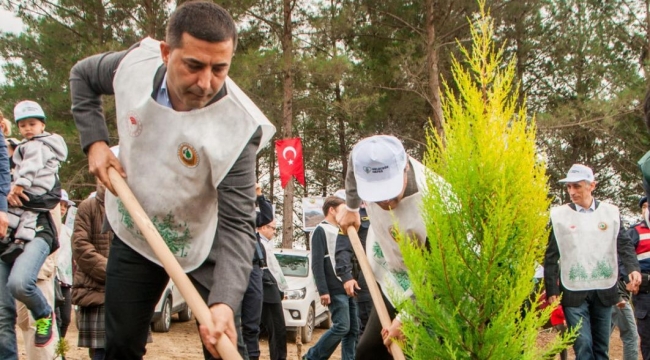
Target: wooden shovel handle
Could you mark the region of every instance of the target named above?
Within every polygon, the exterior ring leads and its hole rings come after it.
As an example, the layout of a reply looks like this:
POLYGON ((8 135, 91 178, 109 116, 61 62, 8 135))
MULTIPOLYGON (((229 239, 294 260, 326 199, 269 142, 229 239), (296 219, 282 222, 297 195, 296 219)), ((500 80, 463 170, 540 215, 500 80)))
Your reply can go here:
MULTIPOLYGON (((211 312, 190 280, 179 264, 170 250, 124 180, 115 169, 111 167, 108 171, 110 181, 117 194, 149 244, 166 271, 180 291, 199 323, 206 326, 212 331, 213 325, 211 312)), ((216 346, 220 356, 225 360, 243 360, 235 347, 227 336, 222 335, 219 340, 216 346)))
MULTIPOLYGON (((353 225, 347 228, 347 233, 364 276, 373 301, 373 304, 377 312, 380 321, 383 328, 388 328, 391 326, 392 322, 385 305, 382 295, 375 278, 358 235, 357 231, 353 225)), ((405 360, 405 357, 401 349, 397 343, 393 341, 390 346, 392 355, 395 360, 405 360)))

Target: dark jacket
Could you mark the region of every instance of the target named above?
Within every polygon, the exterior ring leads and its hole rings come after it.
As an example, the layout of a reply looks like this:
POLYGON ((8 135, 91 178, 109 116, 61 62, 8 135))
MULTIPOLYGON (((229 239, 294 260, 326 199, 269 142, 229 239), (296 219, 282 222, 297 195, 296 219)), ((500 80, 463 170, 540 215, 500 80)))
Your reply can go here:
POLYGON ((329 256, 325 231, 319 224, 314 230, 311 239, 312 272, 313 272, 318 291, 321 296, 329 294, 329 295, 346 294, 343 284, 337 277, 331 263, 331 256, 329 256))
MULTIPOLYGON (((560 255, 556 239, 552 227, 546 252, 544 262, 544 269, 546 293, 547 297, 556 296, 562 294, 561 304, 566 307, 575 307, 580 306, 590 293, 595 292, 602 305, 607 306, 615 305, 619 300, 619 295, 616 284, 609 289, 602 290, 572 291, 564 288, 561 283, 559 263, 560 255)), ((632 271, 639 271, 639 266, 633 246, 623 227, 620 227, 617 239, 617 251, 619 260, 626 268, 632 271)), ((570 204, 571 209, 576 210, 575 204, 570 204)), ((599 202, 595 201, 595 206, 599 207, 599 202)))
POLYGON ((96 306, 104 304, 106 271, 107 259, 113 234, 109 232, 102 233, 102 226, 105 212, 104 207, 104 197, 105 189, 98 189, 95 197, 84 200, 79 206, 74 225, 72 240, 72 248, 73 258, 77 266, 74 274, 72 292, 72 303, 81 306, 96 306))
MULTIPOLYGON (((356 279, 360 289, 356 291, 356 300, 359 302, 372 300, 370 294, 364 275, 360 270, 359 264, 351 243, 349 237, 339 232, 336 242, 336 252, 335 256, 336 266, 336 275, 339 276, 344 284, 351 279, 356 279)), ((364 250, 366 249, 366 239, 370 222, 365 208, 360 208, 360 216, 361 224, 358 231, 358 235, 364 250)))

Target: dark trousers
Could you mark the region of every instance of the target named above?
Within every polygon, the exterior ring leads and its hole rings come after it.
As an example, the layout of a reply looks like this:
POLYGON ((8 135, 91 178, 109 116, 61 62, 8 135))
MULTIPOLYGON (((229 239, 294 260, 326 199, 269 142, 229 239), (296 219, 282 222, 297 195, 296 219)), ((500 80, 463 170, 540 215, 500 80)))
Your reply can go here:
POLYGON ((105 360, 140 360, 146 352, 145 346, 155 306, 168 283, 169 277, 163 268, 141 256, 118 238, 114 237, 107 262, 105 292, 105 325, 106 331, 105 360))
MULTIPOLYGON (((235 328, 237 332, 237 349, 239 353, 243 360, 249 360, 249 359, 243 339, 241 328, 241 310, 242 312, 241 306, 236 310, 234 314, 235 328)), ((196 281, 190 276, 190 279, 202 298, 205 303, 209 296, 209 290, 196 281)), ((204 360, 216 360, 209 352, 202 342, 202 349, 204 356, 204 360)), ((197 320, 197 327, 200 325, 197 320)))
POLYGON ((56 307, 56 319, 60 338, 65 338, 66 333, 68 328, 71 321, 71 311, 72 307, 71 296, 71 287, 61 286, 61 290, 64 297, 64 303, 60 306, 56 307))
POLYGON ((646 315, 643 319, 637 318, 637 330, 639 334, 640 338, 640 346, 643 360, 650 360, 650 315, 646 315))
MULTIPOLYGON (((154 309, 169 281, 169 277, 163 268, 141 256, 118 238, 114 237, 111 247, 106 270, 105 303, 105 321, 106 333, 105 360, 141 360, 146 352, 146 344, 154 309)), ((190 278, 203 300, 207 302, 209 290, 190 278)), ((203 346, 205 360, 216 360, 214 359, 203 346)), ((238 317, 236 316, 236 327, 238 328, 238 317)))
MULTIPOLYGON (((377 313, 376 308, 373 307, 364 331, 357 346, 355 360, 392 360, 393 358, 388 351, 383 342, 381 334, 382 326, 377 313)), ((395 309, 382 293, 382 297, 388 311, 391 320, 395 318, 396 314, 395 309)))
POLYGON ((258 264, 254 266, 249 278, 249 284, 243 298, 241 309, 242 336, 249 356, 254 358, 260 356, 259 341, 260 327, 262 312, 263 295, 262 276, 263 273, 258 264))
POLYGON ((271 360, 286 360, 287 356, 287 339, 285 322, 283 308, 281 303, 268 303, 264 302, 262 308, 262 323, 267 330, 268 334, 270 357, 271 360))
POLYGON ((359 338, 362 336, 365 329, 372 310, 373 308, 373 304, 371 300, 366 301, 357 301, 358 314, 359 322, 359 338))
POLYGON ((638 294, 633 296, 633 304, 635 313, 637 328, 642 356, 643 360, 650 360, 650 294, 639 292, 638 294))

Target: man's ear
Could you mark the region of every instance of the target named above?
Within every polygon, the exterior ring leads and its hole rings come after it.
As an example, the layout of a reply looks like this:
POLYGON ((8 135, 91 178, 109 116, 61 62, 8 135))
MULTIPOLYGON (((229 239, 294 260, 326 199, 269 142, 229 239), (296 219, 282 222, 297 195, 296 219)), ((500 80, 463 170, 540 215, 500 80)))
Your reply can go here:
POLYGON ((160 44, 161 56, 163 61, 166 66, 168 65, 169 57, 171 52, 171 48, 169 44, 168 45, 165 41, 161 41, 160 44))

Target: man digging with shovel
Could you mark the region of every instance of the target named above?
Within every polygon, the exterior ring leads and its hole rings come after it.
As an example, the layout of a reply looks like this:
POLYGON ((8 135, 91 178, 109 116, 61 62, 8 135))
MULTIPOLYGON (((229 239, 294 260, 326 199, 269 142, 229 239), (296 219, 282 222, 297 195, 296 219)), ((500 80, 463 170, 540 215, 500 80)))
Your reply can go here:
MULTIPOLYGON (((392 359, 394 355, 391 345, 394 339, 403 340, 400 317, 395 310, 396 303, 413 296, 406 271, 406 266, 398 245, 394 224, 399 222, 399 230, 419 245, 425 246, 427 239, 426 229, 421 213, 422 194, 426 187, 426 169, 423 164, 407 155, 401 142, 393 136, 377 135, 362 140, 354 146, 349 161, 348 171, 346 177, 346 208, 342 210, 338 221, 344 232, 351 226, 359 227, 360 219, 358 210, 362 200, 366 201, 370 225, 366 241, 366 251, 372 272, 381 289, 382 297, 392 321, 389 327, 382 326, 376 305, 372 311, 356 351, 356 359, 371 359, 375 360, 392 359)), ((344 284, 347 295, 353 296, 358 285, 353 279, 344 284)))
POLYGON ((141 359, 144 355, 147 335, 154 308, 169 279, 158 254, 142 236, 147 230, 137 226, 140 217, 126 211, 127 202, 112 195, 118 189, 108 175, 115 170, 123 177, 164 240, 166 252, 170 249, 180 266, 179 273, 188 273, 195 288, 209 307, 208 324, 202 323, 200 330, 206 359, 218 358, 217 343, 224 334, 236 345, 234 314, 240 304, 248 282, 255 242, 255 154, 273 136, 274 128, 247 96, 227 77, 237 42, 237 30, 229 12, 209 1, 193 1, 179 6, 170 17, 165 42, 147 38, 125 51, 95 55, 77 63, 71 72, 70 81, 73 115, 81 136, 81 143, 89 158, 89 169, 111 192, 106 194, 106 215, 115 236, 111 246, 106 273, 105 319, 106 323, 106 359, 141 359), (114 94, 120 145, 119 161, 110 151, 108 145, 109 135, 102 111, 101 94, 114 94))

